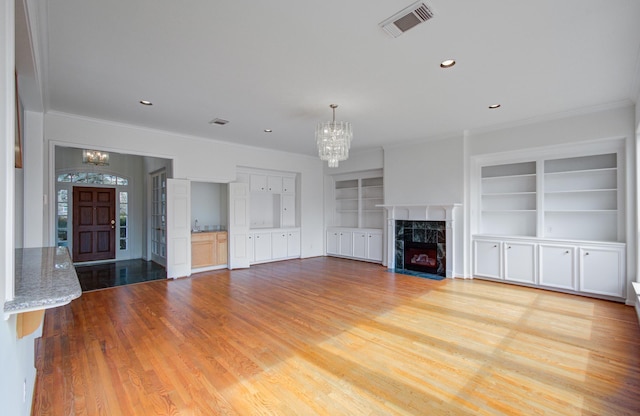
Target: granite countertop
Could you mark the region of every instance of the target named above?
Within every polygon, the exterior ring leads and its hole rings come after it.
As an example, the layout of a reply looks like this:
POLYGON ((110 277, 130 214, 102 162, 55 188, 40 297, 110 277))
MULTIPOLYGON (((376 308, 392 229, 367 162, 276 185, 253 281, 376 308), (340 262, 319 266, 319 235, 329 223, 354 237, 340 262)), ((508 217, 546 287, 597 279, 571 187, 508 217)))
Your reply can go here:
POLYGON ((51 308, 64 305, 79 297, 82 293, 76 272, 67 248, 63 247, 44 247, 38 248, 15 249, 15 276, 14 299, 4 303, 4 314, 12 314, 51 308))

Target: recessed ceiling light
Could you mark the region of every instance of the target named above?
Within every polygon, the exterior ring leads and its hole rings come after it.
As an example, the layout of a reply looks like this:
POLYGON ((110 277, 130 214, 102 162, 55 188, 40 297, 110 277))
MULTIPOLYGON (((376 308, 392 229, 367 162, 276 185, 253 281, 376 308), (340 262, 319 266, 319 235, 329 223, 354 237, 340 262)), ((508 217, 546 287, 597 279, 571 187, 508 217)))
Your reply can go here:
POLYGON ((491 104, 493 105, 489 105, 488 108, 491 109, 496 109, 501 107, 501 104, 491 104))
POLYGON ((274 130, 270 129, 264 129, 264 132, 266 133, 270 133, 274 130))
POLYGON ((150 101, 146 100, 140 100, 139 103, 146 106, 150 106, 154 104, 150 101))
POLYGON ((440 65, 441 68, 449 68, 455 65, 456 63, 456 61, 452 59, 448 59, 441 62, 440 65))

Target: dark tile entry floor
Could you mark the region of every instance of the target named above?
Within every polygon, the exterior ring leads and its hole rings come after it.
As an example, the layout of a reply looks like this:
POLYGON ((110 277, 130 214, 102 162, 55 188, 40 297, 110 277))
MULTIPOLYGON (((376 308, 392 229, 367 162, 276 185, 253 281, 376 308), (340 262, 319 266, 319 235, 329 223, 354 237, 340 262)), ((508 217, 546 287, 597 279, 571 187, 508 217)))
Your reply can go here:
POLYGON ((75 266, 76 272, 83 292, 129 284, 144 282, 166 278, 166 269, 162 266, 150 261, 146 261, 141 259, 120 261, 82 266, 81 265, 75 266))

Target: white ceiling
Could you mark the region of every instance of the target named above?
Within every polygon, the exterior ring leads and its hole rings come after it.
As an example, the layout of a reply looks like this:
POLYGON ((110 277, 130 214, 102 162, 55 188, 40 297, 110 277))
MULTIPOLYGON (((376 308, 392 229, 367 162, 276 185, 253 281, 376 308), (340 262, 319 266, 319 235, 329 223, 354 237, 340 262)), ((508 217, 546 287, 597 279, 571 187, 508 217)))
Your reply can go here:
MULTIPOLYGON (((44 88, 44 109, 154 128, 184 134, 306 154, 315 154, 314 130, 317 122, 331 119, 330 103, 338 103, 337 119, 353 122, 353 150, 487 128, 632 101, 637 98, 640 72, 640 0, 550 0, 528 1, 498 0, 427 0, 436 17, 393 39, 377 24, 414 2, 410 0, 239 1, 111 0, 60 0, 37 2, 43 17, 35 57, 44 88), (455 58, 458 64, 446 71, 438 67, 442 59, 455 58), (231 120, 226 127, 208 124, 215 117, 231 120), (498 111, 486 108, 495 102, 503 105, 498 111), (139 105, 141 99, 153 101, 153 107, 139 105)), ((29 56, 21 39, 26 31, 17 28, 17 68, 20 72, 29 56)))

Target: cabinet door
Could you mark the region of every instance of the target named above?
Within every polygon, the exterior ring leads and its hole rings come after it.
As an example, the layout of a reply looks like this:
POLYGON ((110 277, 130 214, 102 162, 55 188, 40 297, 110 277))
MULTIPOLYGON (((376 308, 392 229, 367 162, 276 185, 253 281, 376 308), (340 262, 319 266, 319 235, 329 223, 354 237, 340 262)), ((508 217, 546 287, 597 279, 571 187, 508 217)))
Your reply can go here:
POLYGON ((536 266, 535 257, 535 244, 531 243, 510 242, 506 241, 504 244, 505 255, 504 278, 506 280, 533 284, 536 283, 536 275, 535 270, 536 266))
POLYGON ((287 235, 285 231, 280 231, 271 233, 272 241, 272 259, 282 259, 287 257, 287 235))
POLYGON ((300 257, 301 253, 300 242, 300 231, 289 231, 287 234, 287 257, 300 257))
POLYGON ((295 227, 295 195, 282 195, 282 214, 281 227, 295 227))
POLYGON ((254 257, 256 262, 268 260, 272 259, 271 252, 271 233, 254 233, 254 257))
POLYGON ((192 236, 192 245, 191 243, 192 251, 191 255, 192 257, 192 263, 191 267, 194 268, 210 266, 215 264, 215 256, 214 244, 213 235, 209 233, 204 233, 202 234, 196 234, 192 236))
POLYGON ((219 265, 227 264, 228 250, 228 236, 226 232, 220 232, 216 234, 216 264, 219 265))
POLYGON ((267 191, 273 193, 282 193, 282 177, 280 176, 268 176, 267 179, 267 191))
POLYGON ((340 255, 345 256, 349 256, 349 257, 353 256, 353 233, 350 231, 341 231, 339 238, 339 251, 340 255))
POLYGON ((339 255, 339 232, 335 231, 327 231, 326 236, 326 249, 327 255, 339 255))
POLYGON ((358 231, 353 233, 353 256, 359 258, 367 258, 367 233, 358 231))
POLYGON ((286 194, 296 193, 295 192, 295 178, 289 177, 283 177, 282 180, 282 192, 286 194))
POLYGON ((267 179, 266 175, 258 174, 250 174, 250 189, 251 191, 255 191, 266 192, 267 188, 267 179))
POLYGON ((621 249, 593 247, 582 247, 579 249, 580 263, 580 285, 579 290, 584 292, 619 297, 623 297, 624 287, 624 253, 621 249))
POLYGON ((383 251, 383 233, 372 233, 374 232, 368 234, 368 250, 367 259, 375 261, 382 261, 383 251))
POLYGON ((500 279, 502 278, 501 271, 501 243, 497 241, 481 240, 476 240, 473 242, 474 252, 474 266, 473 271, 474 275, 500 279))
POLYGON ((571 290, 576 290, 575 255, 576 251, 576 247, 570 246, 563 246, 539 244, 539 281, 540 285, 571 290))

